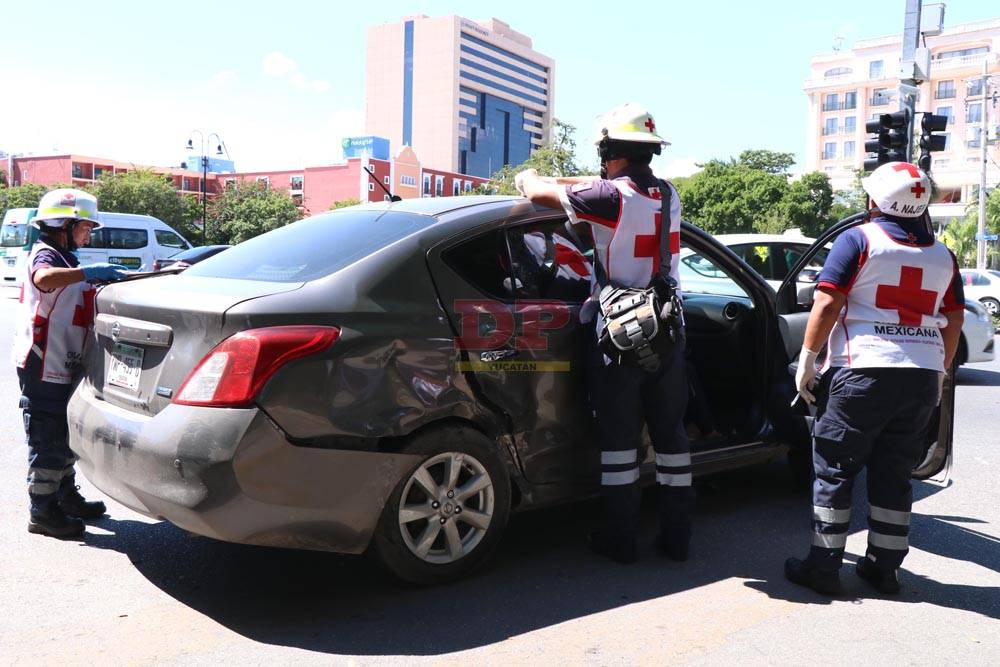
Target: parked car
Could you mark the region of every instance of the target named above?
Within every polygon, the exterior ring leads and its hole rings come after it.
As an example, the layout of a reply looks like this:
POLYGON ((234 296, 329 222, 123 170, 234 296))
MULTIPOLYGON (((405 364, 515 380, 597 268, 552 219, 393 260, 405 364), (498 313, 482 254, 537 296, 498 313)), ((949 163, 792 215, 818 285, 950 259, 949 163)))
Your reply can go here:
POLYGON ((223 245, 213 245, 193 247, 187 250, 182 251, 164 259, 158 259, 154 261, 152 271, 158 271, 173 266, 180 262, 187 266, 193 265, 217 254, 231 247, 231 245, 225 244, 223 245))
POLYGON ((962 332, 956 357, 956 365, 960 366, 966 363, 986 362, 994 360, 995 350, 994 327, 991 316, 981 303, 967 295, 965 302, 965 308, 962 332))
POLYGON ((962 269, 961 274, 963 278, 965 293, 967 297, 977 299, 993 317, 1000 317, 1000 271, 994 270, 962 269))
MULTIPOLYGON (((575 246, 564 228, 565 215, 512 197, 455 197, 368 204, 317 215, 251 239, 184 271, 109 285, 97 295, 95 324, 84 362, 85 373, 68 406, 71 445, 86 476, 106 494, 144 514, 165 519, 191 532, 233 542, 356 553, 372 550, 392 573, 408 582, 431 583, 462 577, 489 558, 512 512, 579 499, 598 492, 600 453, 583 379, 590 324, 579 324, 578 311, 589 290, 589 249, 575 246)), ((683 224, 681 242, 740 290, 736 295, 685 290, 687 339, 721 435, 692 442, 695 475, 752 465, 808 447, 808 428, 788 407, 795 393, 788 360, 797 358, 807 316, 788 277, 777 292, 734 253, 695 226, 683 224)), ((951 446, 953 392, 949 381, 925 441, 927 455, 913 476, 930 477, 947 465, 951 446)), ((821 238, 790 271, 795 277, 838 232, 859 222, 852 218, 821 238)), ((654 460, 647 455, 642 479, 652 479, 654 460)))

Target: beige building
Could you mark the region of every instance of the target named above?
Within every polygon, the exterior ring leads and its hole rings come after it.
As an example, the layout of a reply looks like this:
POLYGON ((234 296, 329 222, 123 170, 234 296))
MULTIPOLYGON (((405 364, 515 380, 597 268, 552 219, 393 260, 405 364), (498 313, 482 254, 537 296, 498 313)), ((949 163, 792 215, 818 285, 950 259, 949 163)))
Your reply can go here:
MULTIPOLYGON (((964 215, 966 205, 979 189, 981 163, 981 117, 988 111, 991 139, 1000 120, 1000 106, 993 105, 992 92, 1000 90, 1000 76, 996 76, 986 95, 979 81, 973 81, 986 63, 991 74, 1000 75, 1000 18, 947 27, 940 35, 925 38, 931 54, 930 80, 921 85, 916 110, 949 116, 947 150, 933 154, 932 174, 942 193, 940 202, 931 206, 931 215, 937 221, 944 222, 964 215)), ((899 68, 902 46, 901 34, 887 37, 856 41, 853 49, 815 55, 810 61, 811 73, 803 88, 808 96, 809 116, 805 167, 807 171, 819 170, 828 173, 835 190, 852 188, 855 170, 860 168, 865 158, 865 123, 881 114, 898 111, 899 68)), ((987 178, 988 186, 1000 183, 1000 155, 995 144, 988 148, 991 160, 987 178)))
POLYGON ((488 177, 505 165, 522 163, 534 149, 547 141, 553 111, 554 89, 554 61, 532 49, 532 40, 498 19, 478 22, 456 16, 434 17, 419 15, 369 29, 367 51, 366 133, 388 138, 393 154, 408 145, 428 164, 454 172, 488 177))

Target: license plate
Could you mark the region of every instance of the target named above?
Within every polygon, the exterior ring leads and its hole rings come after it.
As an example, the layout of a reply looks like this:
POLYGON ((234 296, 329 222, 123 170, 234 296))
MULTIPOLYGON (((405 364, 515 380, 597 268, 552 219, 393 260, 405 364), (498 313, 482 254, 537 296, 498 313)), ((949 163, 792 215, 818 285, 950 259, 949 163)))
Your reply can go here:
POLYGON ((137 257, 108 256, 108 263, 118 264, 130 269, 139 269, 142 263, 141 258, 137 257))
POLYGON ((6 257, 5 260, 8 267, 14 267, 16 264, 16 258, 14 257, 6 257))
POLYGON ((116 342, 112 351, 112 358, 107 377, 107 383, 134 391, 138 390, 144 352, 142 348, 116 342))

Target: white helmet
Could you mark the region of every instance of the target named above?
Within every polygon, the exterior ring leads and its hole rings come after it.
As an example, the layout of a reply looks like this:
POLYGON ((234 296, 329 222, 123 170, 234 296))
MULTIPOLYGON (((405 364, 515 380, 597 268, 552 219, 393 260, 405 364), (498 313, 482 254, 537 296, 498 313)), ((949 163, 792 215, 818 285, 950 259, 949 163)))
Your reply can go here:
POLYGON ((876 205, 883 213, 901 217, 920 217, 927 208, 931 194, 931 182, 926 173, 913 164, 906 162, 891 162, 880 166, 869 176, 862 179, 862 185, 876 205))
POLYGON ((656 133, 655 123, 652 117, 644 107, 633 103, 626 103, 609 111, 600 118, 598 133, 594 141, 595 146, 606 138, 611 140, 629 142, 654 144, 658 147, 671 145, 656 133))
POLYGON ((98 219, 98 205, 96 197, 84 191, 75 189, 57 189, 46 193, 40 200, 35 217, 32 220, 32 224, 39 229, 43 227, 61 227, 68 220, 83 220, 93 223, 95 229, 102 227, 98 219))

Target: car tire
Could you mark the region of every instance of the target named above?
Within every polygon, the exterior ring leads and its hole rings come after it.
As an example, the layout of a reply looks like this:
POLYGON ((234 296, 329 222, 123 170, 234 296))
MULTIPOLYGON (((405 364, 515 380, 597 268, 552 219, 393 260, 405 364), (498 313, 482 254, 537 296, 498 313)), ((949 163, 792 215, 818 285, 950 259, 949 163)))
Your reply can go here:
POLYGON ((984 297, 979 300, 991 317, 996 317, 1000 316, 1000 300, 990 297, 984 297))
POLYGON ((405 582, 420 586, 440 584, 467 576, 487 560, 498 545, 510 514, 511 491, 508 471, 493 442, 480 432, 468 427, 449 426, 422 432, 406 444, 400 453, 420 455, 423 459, 400 480, 383 510, 374 540, 374 549, 382 565, 393 575, 405 582), (451 473, 455 484, 445 479, 451 473))

